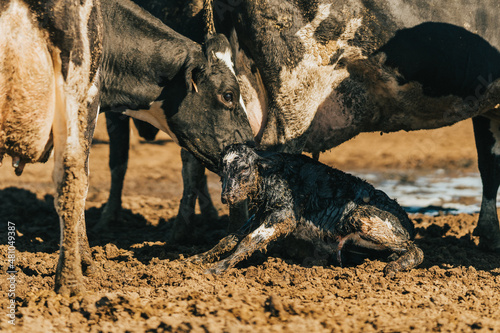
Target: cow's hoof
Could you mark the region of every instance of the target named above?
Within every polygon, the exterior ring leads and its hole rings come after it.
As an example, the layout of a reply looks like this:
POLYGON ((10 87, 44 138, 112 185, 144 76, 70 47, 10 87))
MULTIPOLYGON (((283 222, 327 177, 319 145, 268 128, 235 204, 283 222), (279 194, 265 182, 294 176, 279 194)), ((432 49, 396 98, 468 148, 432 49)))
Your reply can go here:
POLYGON ((97 224, 92 227, 91 231, 97 233, 103 231, 108 230, 111 225, 115 223, 118 219, 119 212, 119 208, 118 210, 109 207, 109 204, 106 204, 101 214, 101 216, 97 224))
POLYGON ((177 244, 184 242, 189 239, 190 231, 188 227, 191 223, 188 221, 183 217, 179 215, 178 215, 174 221, 172 229, 170 235, 170 242, 177 244))
POLYGON ((408 242, 408 250, 398 257, 395 255, 391 255, 390 258, 394 260, 390 262, 384 267, 384 277, 391 278, 395 277, 396 273, 403 271, 407 271, 417 266, 423 262, 424 256, 423 251, 412 242, 408 242))
POLYGON ((82 280, 80 279, 61 279, 58 281, 56 281, 55 286, 55 292, 64 296, 69 297, 73 296, 84 295, 86 291, 85 286, 82 280))
POLYGON ((84 263, 82 266, 83 275, 87 277, 95 276, 99 275, 100 271, 98 267, 93 262, 91 263, 84 263))
POLYGON ((215 221, 218 220, 219 216, 217 209, 212 205, 208 205, 208 207, 202 207, 201 211, 201 215, 202 215, 204 219, 207 219, 211 221, 215 221))
POLYGON ((400 255, 396 253, 392 253, 387 259, 389 260, 387 261, 395 261, 399 259, 400 257, 400 255))
POLYGON ((479 225, 475 229, 473 233, 474 236, 479 236, 480 238, 479 247, 484 250, 491 252, 500 253, 500 231, 494 230, 495 231, 487 230, 479 225))
POLYGON ((479 244, 479 248, 486 251, 500 254, 500 238, 493 239, 489 237, 487 237, 481 236, 480 239, 479 244))

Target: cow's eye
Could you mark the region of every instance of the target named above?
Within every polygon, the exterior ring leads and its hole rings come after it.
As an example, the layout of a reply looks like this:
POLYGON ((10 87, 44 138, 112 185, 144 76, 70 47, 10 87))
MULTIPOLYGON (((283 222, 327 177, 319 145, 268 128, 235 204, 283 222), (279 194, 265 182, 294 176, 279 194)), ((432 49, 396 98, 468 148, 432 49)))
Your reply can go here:
POLYGON ((226 107, 231 108, 234 106, 235 98, 235 94, 233 91, 229 90, 228 91, 218 94, 218 98, 220 102, 226 106, 226 107))
POLYGON ((226 102, 231 103, 233 102, 234 97, 232 92, 227 92, 223 94, 223 98, 226 102))

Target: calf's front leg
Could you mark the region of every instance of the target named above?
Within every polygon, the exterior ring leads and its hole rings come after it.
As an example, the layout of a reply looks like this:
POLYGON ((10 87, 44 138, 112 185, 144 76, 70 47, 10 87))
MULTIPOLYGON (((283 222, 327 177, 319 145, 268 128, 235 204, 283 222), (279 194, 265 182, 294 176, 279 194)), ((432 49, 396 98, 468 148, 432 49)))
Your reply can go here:
POLYGON ((208 273, 219 274, 234 266, 249 256, 254 252, 258 250, 265 250, 270 242, 281 236, 287 235, 293 231, 297 224, 293 211, 290 209, 285 210, 274 211, 263 219, 263 223, 256 229, 245 237, 238 245, 234 253, 225 259, 220 261, 206 271, 208 273))
POLYGON ((192 256, 188 260, 193 263, 202 264, 210 263, 220 259, 224 254, 228 253, 234 249, 238 244, 249 232, 249 230, 252 230, 256 221, 253 215, 239 230, 234 233, 230 234, 219 241, 219 243, 211 249, 201 254, 192 256))

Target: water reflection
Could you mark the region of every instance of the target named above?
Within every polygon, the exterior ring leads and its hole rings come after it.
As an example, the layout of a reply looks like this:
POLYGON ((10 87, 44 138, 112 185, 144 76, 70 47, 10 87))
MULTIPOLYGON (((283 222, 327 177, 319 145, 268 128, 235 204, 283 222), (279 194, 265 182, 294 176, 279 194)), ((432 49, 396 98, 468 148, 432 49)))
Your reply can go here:
MULTIPOLYGON (((463 213, 472 213, 479 212, 482 192, 482 186, 479 173, 459 174, 451 174, 442 170, 438 170, 432 173, 420 173, 397 170, 396 171, 376 172, 360 171, 350 172, 353 174, 364 179, 385 192, 391 197, 396 199, 405 209, 408 213, 424 213, 430 215, 437 215, 442 212, 454 214, 463 213)), ((497 199, 497 204, 500 203, 500 195, 497 199)))

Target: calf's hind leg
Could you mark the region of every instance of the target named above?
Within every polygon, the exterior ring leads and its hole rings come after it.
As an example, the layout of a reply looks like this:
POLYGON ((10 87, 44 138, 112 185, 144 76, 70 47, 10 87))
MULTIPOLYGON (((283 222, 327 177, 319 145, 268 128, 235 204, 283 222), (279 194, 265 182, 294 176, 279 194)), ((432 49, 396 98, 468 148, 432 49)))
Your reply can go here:
POLYGON ((408 241, 406 249, 397 259, 387 264, 384 270, 384 275, 388 277, 394 276, 397 272, 401 271, 405 271, 415 267, 422 263, 424 256, 422 250, 415 245, 412 241, 408 241))
POLYGON ((473 118, 474 131, 477 151, 478 153, 478 164, 481 176, 483 187, 482 201, 478 223, 474 231, 474 236, 480 236, 480 245, 485 248, 498 252, 500 252, 500 228, 496 205, 496 199, 498 190, 500 183, 500 122, 480 116, 473 118))
POLYGON ((373 207, 367 207, 359 208, 349 218, 348 223, 354 227, 355 231, 343 238, 339 244, 340 248, 345 240, 351 238, 357 245, 378 250, 391 250, 400 257, 389 263, 384 269, 384 274, 390 277, 394 275, 398 272, 408 270, 417 266, 423 261, 423 251, 412 242, 408 233, 401 225, 400 221, 391 214, 373 207))

